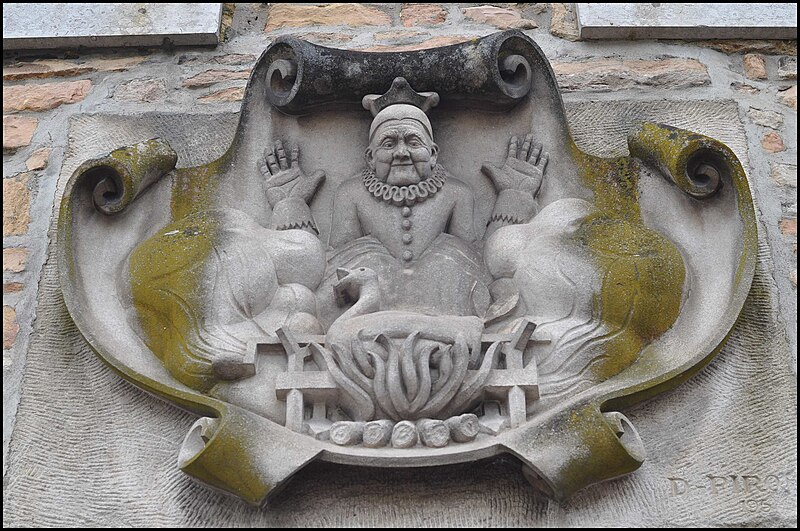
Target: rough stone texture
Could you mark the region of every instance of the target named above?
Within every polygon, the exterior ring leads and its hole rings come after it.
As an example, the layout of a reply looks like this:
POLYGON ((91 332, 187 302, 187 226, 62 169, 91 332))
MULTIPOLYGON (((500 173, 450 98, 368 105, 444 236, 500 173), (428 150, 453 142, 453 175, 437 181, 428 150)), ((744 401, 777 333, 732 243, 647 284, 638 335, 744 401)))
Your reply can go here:
POLYGON ((29 188, 29 174, 23 173, 13 178, 3 179, 3 232, 4 236, 16 236, 26 234, 30 220, 30 206, 31 196, 29 188))
POLYGON ((28 253, 27 249, 18 247, 3 248, 3 271, 13 272, 15 273, 22 272, 25 268, 28 253))
POLYGON ((797 55, 797 40, 746 40, 723 40, 693 41, 694 45, 710 48, 727 54, 750 53, 754 52, 772 55, 797 55))
POLYGON ((796 111, 797 109, 797 87, 796 85, 784 90, 783 90, 778 93, 778 98, 780 102, 796 111))
POLYGON ((227 81, 234 80, 248 79, 251 70, 222 70, 212 69, 197 74, 187 79, 183 82, 183 86, 189 88, 201 88, 208 87, 214 84, 227 81))
POLYGON ((765 58, 759 54, 746 54, 743 59, 743 66, 746 77, 753 80, 766 80, 768 77, 765 58))
POLYGON ((448 13, 443 7, 434 4, 408 3, 402 5, 400 16, 403 26, 407 27, 411 27, 442 24, 446 19, 448 13))
POLYGON ((558 3, 552 3, 552 12, 550 28, 550 33, 554 36, 573 41, 576 41, 580 39, 577 23, 577 19, 574 9, 574 4, 558 3))
POLYGON ((125 71, 141 63, 145 59, 144 55, 119 58, 94 58, 79 63, 74 61, 44 59, 27 62, 19 62, 3 68, 3 81, 33 79, 41 79, 55 77, 70 77, 83 75, 93 72, 118 72, 125 71))
POLYGON ((26 166, 29 171, 40 170, 46 168, 52 149, 50 148, 42 148, 33 152, 33 153, 26 161, 26 166))
POLYGON ((24 287, 24 284, 19 282, 9 282, 3 284, 3 293, 17 293, 22 291, 24 287))
POLYGON ((670 3, 668 10, 661 4, 625 3, 582 3, 577 5, 582 37, 592 39, 648 39, 659 38, 682 39, 713 38, 738 38, 785 39, 796 38, 797 33, 796 26, 797 10, 796 5, 787 3, 762 4, 758 9, 748 9, 746 4, 719 4, 711 6, 700 3, 670 3))
POLYGON ((207 103, 214 102, 231 102, 243 100, 245 87, 232 87, 223 89, 198 98, 198 101, 207 103))
POLYGON ((3 349, 6 350, 10 349, 14 344, 19 330, 19 326, 17 322, 15 309, 12 307, 4 305, 3 308, 3 349))
POLYGON ((4 152, 12 152, 22 147, 29 145, 33 135, 38 125, 38 118, 15 116, 3 116, 3 148, 4 152))
POLYGON ((779 79, 786 80, 793 80, 797 79, 797 57, 783 57, 779 59, 779 66, 777 74, 779 79))
POLYGON ((345 34, 339 33, 310 32, 306 33, 295 33, 294 36, 300 39, 307 40, 310 42, 322 45, 331 46, 341 45, 349 42, 353 40, 353 36, 345 34))
POLYGON ((228 54, 224 55, 220 55, 213 58, 214 62, 225 65, 234 65, 251 64, 255 63, 257 57, 252 54, 228 54))
POLYGON ((780 129, 784 123, 784 119, 783 115, 777 112, 773 111, 757 109, 751 107, 748 111, 748 116, 754 124, 775 129, 780 129))
POLYGON ((782 137, 778 133, 774 132, 769 132, 762 138, 761 143, 763 149, 769 153, 777 153, 786 150, 782 137))
MULTIPOLYGON (((648 116, 663 122, 696 114, 690 100, 735 98, 743 115, 750 106, 785 113, 784 152, 769 156, 758 145, 765 130, 747 123, 748 145, 736 152, 751 155, 748 171, 764 233, 773 250, 761 252, 762 265, 747 309, 727 348, 701 374, 677 390, 627 412, 647 440, 649 460, 636 476, 599 485, 562 506, 533 495, 513 462, 483 463, 471 466, 374 472, 364 477, 358 469, 320 464, 300 473, 273 508, 256 510, 197 485, 174 469, 177 448, 194 418, 141 393, 112 374, 88 351, 65 316, 51 263, 40 286, 39 276, 45 256, 54 191, 73 113, 187 111, 205 91, 171 90, 165 103, 119 103, 108 97, 121 84, 134 78, 163 77, 173 88, 198 71, 225 63, 214 58, 231 54, 259 56, 265 45, 266 4, 236 4, 231 39, 215 49, 148 50, 145 60, 127 71, 101 70, 68 74, 90 78, 97 86, 82 103, 42 113, 33 145, 3 159, 8 175, 23 171, 33 148, 54 146, 49 165, 34 181, 37 186, 28 235, 6 238, 3 269, 10 268, 9 251, 22 255, 23 273, 7 273, 26 284, 23 292, 8 295, 21 301, 14 304, 21 331, 13 348, 4 355, 4 524, 62 525, 188 525, 209 526, 227 520, 247 525, 300 526, 312 521, 328 526, 379 526, 404 523, 418 526, 485 525, 723 525, 792 526, 796 521, 796 463, 796 434, 795 419, 769 420, 796 408, 796 236, 781 236, 778 221, 796 216, 796 189, 773 180, 776 164, 784 163, 796 184, 796 88, 786 83, 739 83, 730 71, 745 52, 796 57, 797 41, 747 40, 578 43, 572 4, 554 4, 544 16, 528 7, 543 26, 552 17, 551 32, 530 32, 551 60, 576 61, 588 54, 633 59, 673 56, 699 58, 708 67, 713 83, 688 89, 634 89, 591 97, 625 99, 632 120, 648 116), (759 474, 762 481, 772 468, 791 480, 790 493, 732 491, 732 481, 716 493, 708 488, 706 474, 737 474, 739 488, 745 475, 759 474), (675 496, 669 477, 683 477, 684 472, 696 479, 696 488, 675 496), (27 369, 19 431, 12 431, 21 371, 27 369), (24 364, 37 295, 41 302, 30 364, 24 364), (736 447, 751 454, 740 460, 716 451, 736 447), (49 396, 69 399, 62 410, 52 411, 49 396), (707 423, 719 416, 726 429, 710 429, 707 423), (6 459, 9 434, 15 438, 9 465, 6 459), (192 58, 191 68, 178 67, 184 54, 192 58), (659 115, 647 114, 663 105, 669 111, 659 115), (663 426, 674 428, 663 439, 663 426), (658 100, 648 107, 641 99, 658 100), (52 427, 67 428, 59 436, 52 427), (143 471, 130 474, 124 466, 143 471), (792 500, 788 510, 782 497, 792 500)), ((608 101, 593 111, 575 111, 574 101, 587 96, 577 92, 565 95, 572 117, 585 124, 575 130, 583 147, 596 131, 611 126, 616 133, 588 144, 596 151, 625 152, 625 121, 606 116, 608 101)), ((287 29, 270 35, 289 33, 327 46, 364 48, 381 43, 370 26, 336 27, 287 29)), ((699 113, 697 122, 674 124, 710 133, 730 144, 736 140, 724 134, 739 117, 712 106, 699 113), (719 123, 706 131, 697 124, 719 123)), ((461 5, 444 25, 421 29, 417 41, 464 33, 464 40, 493 30, 460 25, 461 5)), ((112 52, 79 52, 51 61, 87 65, 112 52)), ((32 122, 22 146, 28 145, 38 120, 28 116, 12 116, 11 120, 32 122)), ((199 113, 218 108, 237 112, 237 103, 195 106, 199 113)), ((182 165, 191 164, 189 150, 177 143, 182 165)), ((143 136, 162 131, 158 128, 130 125, 143 136)), ((5 58, 4 71, 29 58, 5 58)), ((400 24, 399 7, 381 7, 400 24)), ((9 130, 4 116, 4 152, 8 155, 9 130)), ((84 126, 108 131, 107 124, 92 122, 84 126)), ((106 148, 129 141, 120 135, 106 148)), ((204 131, 196 123, 184 131, 204 131)), ((771 69, 779 58, 767 57, 771 69)))
POLYGON ((410 41, 420 41, 425 39, 426 33, 417 31, 399 30, 390 30, 392 31, 376 32, 373 36, 374 40, 383 41, 394 41, 395 44, 406 44, 410 41))
POLYGON ((8 4, 3 11, 4 26, 3 39, 4 50, 34 48, 39 49, 87 46, 93 48, 115 46, 161 46, 166 39, 174 45, 217 45, 222 3, 196 3, 192 4, 168 3, 157 4, 101 3, 87 4, 79 3, 43 4, 8 4))
POLYGON ((797 188, 797 166, 795 165, 777 163, 773 163, 771 166, 771 176, 774 182, 780 186, 787 186, 793 188, 797 188))
POLYGON ((284 4, 270 4, 265 31, 271 31, 285 27, 324 26, 374 26, 391 25, 391 18, 384 12, 379 9, 362 4, 351 3, 318 5, 284 4))
POLYGON ((65 104, 75 103, 84 100, 92 87, 92 82, 88 80, 73 81, 28 85, 3 86, 3 112, 24 111, 46 111, 65 104))
POLYGON ((467 41, 472 38, 468 36, 458 35, 451 35, 431 38, 419 43, 411 44, 383 45, 376 45, 363 48, 361 51, 381 52, 396 51, 394 52, 405 51, 412 51, 452 45, 467 41))
POLYGON ((649 60, 624 60, 609 58, 601 58, 574 62, 556 62, 552 64, 560 87, 565 91, 587 90, 600 92, 613 91, 635 88, 660 87, 676 89, 707 85, 711 82, 705 66, 697 60, 672 58, 649 60))
POLYGON ((747 84, 737 82, 733 82, 730 86, 732 89, 740 93, 752 95, 760 94, 760 90, 757 88, 747 84))
POLYGON ((114 94, 114 98, 120 101, 139 102, 156 102, 163 101, 166 97, 166 86, 164 80, 158 79, 137 79, 123 84, 118 87, 114 94))
POLYGON ((504 8, 488 5, 465 8, 463 12, 466 18, 477 22, 494 26, 500 29, 532 29, 537 27, 536 21, 523 18, 519 11, 509 8, 504 8))
POLYGON ((787 219, 781 220, 779 224, 781 233, 785 236, 797 236, 797 219, 795 218, 793 219, 787 219))
MULTIPOLYGON (((193 482, 175 467, 176 451, 194 417, 156 399, 122 381, 93 354, 66 315, 53 258, 47 262, 41 283, 37 323, 28 357, 15 433, 11 444, 4 504, 5 526, 37 525, 260 526, 300 527, 331 526, 485 526, 488 520, 496 526, 618 526, 625 523, 649 526, 791 525, 796 489, 795 466, 796 446, 794 409, 795 379, 786 369, 788 350, 773 293, 769 250, 762 248, 753 291, 725 349, 703 371, 675 390, 625 412, 646 440, 649 457, 644 467, 631 476, 591 487, 561 505, 534 494, 512 461, 503 459, 440 468, 373 470, 319 463, 302 470, 269 508, 255 508, 193 482), (762 487, 769 475, 776 491, 742 492, 743 475, 755 476, 762 487), (708 475, 736 478, 712 493, 708 475), (748 502, 768 502, 764 513, 751 513, 748 502), (674 479, 687 481, 694 487, 678 495, 674 479), (43 473, 54 479, 41 481, 43 473)), ((607 155, 625 151, 625 134, 635 120, 647 118, 716 135, 743 157, 746 151, 741 130, 736 125, 737 105, 704 102, 623 104, 602 102, 568 105, 571 124, 581 147, 607 155)), ((174 143, 185 166, 189 156, 211 158, 206 145, 226 145, 233 128, 219 135, 220 122, 178 120, 174 115, 143 127, 142 120, 89 117, 75 123, 71 136, 76 155, 93 146, 98 150, 130 141, 133 134, 186 138, 186 144, 174 143)), ((61 188, 76 162, 71 158, 62 169, 61 188)))

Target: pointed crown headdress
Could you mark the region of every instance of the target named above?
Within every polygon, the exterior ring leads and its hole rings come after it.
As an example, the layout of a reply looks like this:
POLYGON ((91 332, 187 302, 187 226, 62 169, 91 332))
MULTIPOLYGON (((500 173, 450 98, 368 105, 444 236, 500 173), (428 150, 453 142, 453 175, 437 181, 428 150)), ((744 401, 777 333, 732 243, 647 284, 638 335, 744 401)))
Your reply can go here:
POLYGON ((391 120, 409 119, 417 121, 421 124, 431 140, 433 139, 431 123, 426 114, 427 111, 439 103, 439 95, 435 92, 429 92, 417 93, 404 77, 396 77, 389 90, 384 95, 371 94, 363 97, 362 104, 365 109, 370 110, 374 118, 370 128, 369 137, 370 141, 378 127, 384 123, 391 120))

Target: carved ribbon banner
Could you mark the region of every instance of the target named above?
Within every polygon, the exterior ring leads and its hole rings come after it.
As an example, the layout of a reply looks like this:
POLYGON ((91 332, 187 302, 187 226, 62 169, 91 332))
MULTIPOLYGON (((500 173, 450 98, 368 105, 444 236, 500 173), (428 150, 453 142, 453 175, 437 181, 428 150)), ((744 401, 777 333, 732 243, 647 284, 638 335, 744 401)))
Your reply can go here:
POLYGON ((328 49, 291 38, 279 38, 262 55, 249 80, 236 137, 222 158, 200 167, 178 168, 174 149, 156 138, 85 160, 69 180, 59 215, 59 267, 66 304, 82 335, 105 362, 134 385, 202 416, 190 430, 178 455, 179 467, 201 481, 257 504, 276 494, 292 475, 313 460, 377 467, 449 465, 504 454, 517 457, 534 488, 560 500, 593 483, 635 471, 644 462, 646 445, 621 410, 680 384, 710 361, 722 346, 742 308, 755 269, 757 233, 747 176, 730 148, 711 138, 665 125, 645 123, 629 135, 630 157, 600 158, 581 151, 570 135, 553 72, 539 47, 521 32, 510 31, 449 47, 403 53, 367 53, 328 49))

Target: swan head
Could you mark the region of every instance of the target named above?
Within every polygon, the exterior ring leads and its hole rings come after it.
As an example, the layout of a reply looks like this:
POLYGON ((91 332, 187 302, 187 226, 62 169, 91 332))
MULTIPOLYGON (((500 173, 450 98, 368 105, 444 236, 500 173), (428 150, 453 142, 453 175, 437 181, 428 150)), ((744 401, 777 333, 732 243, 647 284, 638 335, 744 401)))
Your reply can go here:
POLYGON ((343 306, 350 304, 359 299, 363 287, 369 284, 377 284, 378 280, 378 275, 374 270, 364 267, 351 269, 337 268, 336 272, 338 281, 333 285, 334 292, 338 305, 343 306))

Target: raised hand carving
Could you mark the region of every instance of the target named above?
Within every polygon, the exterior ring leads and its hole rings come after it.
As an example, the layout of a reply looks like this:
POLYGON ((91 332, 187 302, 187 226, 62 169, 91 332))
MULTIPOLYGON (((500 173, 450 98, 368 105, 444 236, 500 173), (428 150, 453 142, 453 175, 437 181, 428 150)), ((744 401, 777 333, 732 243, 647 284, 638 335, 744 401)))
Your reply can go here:
POLYGON ((542 143, 533 143, 532 134, 528 134, 524 139, 522 146, 518 147, 518 136, 512 136, 509 143, 507 159, 502 166, 491 162, 483 163, 482 170, 492 181, 498 192, 506 190, 513 190, 528 193, 535 198, 540 188, 549 158, 549 154, 543 151, 542 143))
POLYGON ((259 162, 259 168, 265 179, 266 197, 272 209, 281 201, 287 198, 298 198, 307 204, 313 197, 325 179, 325 172, 321 170, 316 171, 308 176, 301 170, 299 162, 299 148, 296 144, 291 150, 288 159, 282 140, 276 140, 273 148, 267 148, 259 162))

